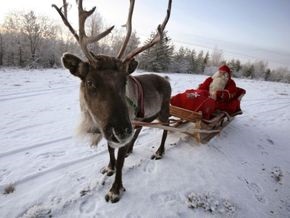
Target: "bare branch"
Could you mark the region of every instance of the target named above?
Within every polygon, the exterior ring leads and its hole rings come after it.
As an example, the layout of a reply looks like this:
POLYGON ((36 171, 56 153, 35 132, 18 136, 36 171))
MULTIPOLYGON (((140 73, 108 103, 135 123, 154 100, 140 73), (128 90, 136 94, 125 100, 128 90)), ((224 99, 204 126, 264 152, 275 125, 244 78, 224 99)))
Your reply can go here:
POLYGON ((52 7, 54 7, 57 11, 61 17, 65 25, 67 26, 78 42, 84 54, 92 65, 96 66, 97 62, 95 58, 88 49, 88 44, 94 43, 94 42, 98 41, 106 36, 111 32, 114 27, 114 26, 111 27, 96 36, 92 36, 88 37, 86 34, 85 29, 85 22, 87 18, 93 14, 96 8, 97 7, 93 7, 91 10, 87 11, 83 9, 83 7, 82 0, 78 0, 78 7, 79 27, 79 33, 77 34, 75 30, 73 28, 68 21, 67 17, 68 16, 63 14, 60 8, 53 4, 52 7))
POLYGON ((127 29, 127 34, 125 39, 117 56, 118 59, 120 59, 123 55, 129 41, 131 35, 132 29, 132 19, 134 8, 135 0, 130 0, 130 5, 129 9, 128 18, 125 26, 127 29))
POLYGON ((79 37, 77 33, 76 33, 74 29, 70 24, 67 19, 67 15, 64 15, 61 10, 62 9, 58 8, 55 4, 52 4, 52 7, 56 9, 56 10, 59 14, 61 17, 64 23, 68 28, 72 34, 73 34, 77 41, 79 41, 79 37))
POLYGON ((64 16, 67 18, 67 12, 68 2, 67 4, 66 0, 63 0, 64 16))
POLYGON ((172 0, 169 0, 168 3, 167 14, 162 24, 158 25, 157 30, 157 32, 153 39, 151 41, 144 45, 135 49, 128 54, 127 55, 122 61, 125 62, 133 58, 138 54, 148 49, 153 46, 161 40, 163 33, 163 32, 170 17, 172 2, 172 0))

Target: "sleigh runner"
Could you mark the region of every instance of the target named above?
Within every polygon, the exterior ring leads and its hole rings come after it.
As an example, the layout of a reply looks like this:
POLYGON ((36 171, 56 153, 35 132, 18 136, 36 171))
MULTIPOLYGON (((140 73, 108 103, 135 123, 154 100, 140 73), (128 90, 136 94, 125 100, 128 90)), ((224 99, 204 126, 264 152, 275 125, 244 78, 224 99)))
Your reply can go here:
POLYGON ((199 143, 205 144, 210 141, 214 137, 220 133, 224 127, 228 125, 234 118, 237 115, 243 113, 240 111, 235 114, 231 115, 224 111, 219 111, 215 112, 215 116, 209 120, 203 118, 201 111, 197 112, 188 110, 183 108, 170 105, 170 113, 172 117, 169 121, 169 126, 164 123, 156 122, 149 123, 136 120, 131 123, 136 126, 143 126, 153 128, 157 128, 167 130, 173 132, 181 133, 193 137, 199 145, 199 143))
MULTIPOLYGON (((197 112, 189 110, 179 107, 171 105, 170 108, 170 114, 178 119, 174 127, 177 128, 182 128, 182 125, 190 123, 192 127, 193 125, 192 131, 192 135, 195 139, 197 143, 201 143, 205 144, 206 143, 215 136, 219 134, 225 126, 226 126, 233 120, 235 116, 241 114, 242 112, 240 111, 234 114, 230 115, 225 111, 221 111, 219 110, 215 112, 213 118, 209 119, 204 119, 201 111, 197 112)), ((187 129, 188 132, 191 129, 187 129)))

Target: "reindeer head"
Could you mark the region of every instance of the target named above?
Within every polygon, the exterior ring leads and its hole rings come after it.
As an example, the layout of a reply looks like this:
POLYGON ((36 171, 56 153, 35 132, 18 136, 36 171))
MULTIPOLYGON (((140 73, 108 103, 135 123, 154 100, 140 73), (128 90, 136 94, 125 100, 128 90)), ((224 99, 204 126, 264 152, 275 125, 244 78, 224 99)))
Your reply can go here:
POLYGON ((170 15, 171 4, 171 0, 169 0, 167 15, 162 25, 159 25, 157 33, 152 41, 141 47, 135 49, 129 53, 126 57, 122 58, 124 52, 130 37, 132 27, 131 23, 134 6, 134 0, 130 0, 130 5, 128 18, 126 26, 127 28, 127 35, 117 57, 112 57, 101 55, 95 55, 88 50, 88 44, 95 42, 109 34, 115 26, 111 27, 97 36, 87 36, 84 29, 85 21, 94 11, 95 7, 89 11, 84 11, 82 4, 82 0, 78 0, 79 26, 79 33, 76 32, 67 20, 66 4, 64 0, 64 13, 56 5, 52 5, 60 15, 65 25, 67 26, 78 42, 88 61, 84 61, 74 55, 66 53, 62 58, 63 65, 74 75, 81 79, 81 92, 86 103, 87 109, 91 117, 111 146, 118 147, 124 146, 132 137, 133 132, 127 105, 126 93, 126 86, 127 76, 133 72, 137 68, 137 63, 134 59, 134 56, 151 47, 155 44, 160 41, 163 32, 170 15))
POLYGON ((81 93, 83 96, 88 110, 93 120, 100 129, 104 136, 110 143, 116 147, 122 146, 131 139, 133 132, 128 112, 125 90, 127 76, 133 72, 137 66, 137 62, 133 60, 123 63, 118 59, 112 57, 100 56, 95 56, 95 58, 98 62, 94 66, 86 62, 71 54, 66 53, 62 58, 63 64, 74 76, 81 78, 81 93))

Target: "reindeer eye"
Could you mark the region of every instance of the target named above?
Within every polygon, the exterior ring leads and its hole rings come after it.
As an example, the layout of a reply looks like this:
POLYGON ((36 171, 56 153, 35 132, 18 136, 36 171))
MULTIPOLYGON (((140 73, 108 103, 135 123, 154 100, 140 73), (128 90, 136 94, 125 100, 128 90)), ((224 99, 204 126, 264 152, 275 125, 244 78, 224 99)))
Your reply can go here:
POLYGON ((88 87, 93 88, 95 88, 95 86, 93 82, 89 80, 89 81, 86 82, 88 87))

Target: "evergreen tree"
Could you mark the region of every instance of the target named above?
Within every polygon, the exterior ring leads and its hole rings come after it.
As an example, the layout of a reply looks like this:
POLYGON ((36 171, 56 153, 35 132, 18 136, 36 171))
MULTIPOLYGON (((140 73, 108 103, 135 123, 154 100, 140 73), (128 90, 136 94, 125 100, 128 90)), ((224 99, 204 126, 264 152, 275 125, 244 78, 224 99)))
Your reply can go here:
POLYGON ((245 77, 249 78, 253 78, 254 76, 254 68, 253 64, 248 63, 246 64, 242 67, 242 75, 245 77))
POLYGON ((179 49, 173 56, 171 64, 171 70, 177 73, 186 73, 189 67, 189 64, 187 60, 186 59, 186 49, 184 47, 180 47, 179 49))
MULTIPOLYGON (((173 47, 171 44, 171 39, 167 36, 167 32, 164 32, 163 36, 159 42, 149 49, 144 51, 141 55, 139 59, 139 63, 140 63, 139 67, 142 69, 149 71, 158 72, 167 71, 169 68, 171 61, 171 60, 173 53, 173 47)), ((153 39, 156 33, 152 33, 150 37, 147 41, 146 43, 147 43, 153 39)))
POLYGON ((200 74, 204 72, 205 67, 203 54, 203 50, 202 50, 198 53, 196 63, 196 73, 200 74))
POLYGON ((205 68, 208 64, 209 58, 209 52, 207 52, 205 56, 203 61, 202 72, 204 72, 205 68))
POLYGON ((267 69, 265 73, 265 75, 264 80, 267 81, 268 81, 271 75, 271 70, 269 69, 267 69))

